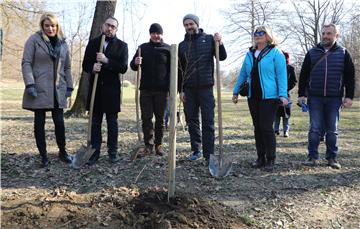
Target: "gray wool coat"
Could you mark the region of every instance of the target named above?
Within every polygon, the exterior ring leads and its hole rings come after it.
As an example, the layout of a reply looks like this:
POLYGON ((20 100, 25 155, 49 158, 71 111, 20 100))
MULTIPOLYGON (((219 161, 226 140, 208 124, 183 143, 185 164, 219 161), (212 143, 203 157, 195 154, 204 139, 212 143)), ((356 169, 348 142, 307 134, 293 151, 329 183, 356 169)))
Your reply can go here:
POLYGON ((34 84, 38 95, 35 99, 25 92, 24 91, 22 107, 29 110, 42 109, 54 109, 54 100, 56 96, 60 108, 66 108, 67 104, 66 95, 67 88, 73 88, 73 81, 71 73, 71 64, 68 47, 65 41, 61 41, 61 49, 59 57, 55 60, 52 60, 50 53, 39 31, 29 37, 25 44, 22 62, 22 73, 25 86, 34 84), (55 97, 54 95, 54 89, 55 90, 55 97))

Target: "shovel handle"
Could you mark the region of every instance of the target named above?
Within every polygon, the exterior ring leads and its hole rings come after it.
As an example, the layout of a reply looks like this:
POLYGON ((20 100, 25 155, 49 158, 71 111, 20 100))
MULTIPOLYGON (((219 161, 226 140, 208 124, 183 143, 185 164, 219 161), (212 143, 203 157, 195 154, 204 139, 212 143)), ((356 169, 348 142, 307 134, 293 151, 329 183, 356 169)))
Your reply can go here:
POLYGON ((222 112, 221 93, 221 85, 220 72, 219 53, 219 42, 217 41, 215 41, 215 48, 216 68, 216 73, 217 91, 217 95, 218 115, 218 122, 219 142, 219 153, 221 161, 222 161, 223 157, 223 137, 222 118, 222 112))
MULTIPOLYGON (((87 142, 87 144, 88 148, 91 144, 91 138, 92 124, 92 120, 94 104, 95 97, 97 84, 98 78, 99 73, 95 73, 95 75, 92 90, 90 104, 89 116, 88 125, 87 142)), ((103 48, 105 40, 105 35, 102 35, 100 44, 99 51, 101 53, 103 52, 103 48)))
MULTIPOLYGON (((140 130, 140 124, 139 99, 139 88, 141 73, 141 65, 139 65, 137 70, 136 79, 135 97, 136 111, 136 121, 137 127, 138 141, 141 142, 142 140, 142 138, 140 130)), ((139 45, 138 50, 138 57, 141 57, 141 49, 139 45)))

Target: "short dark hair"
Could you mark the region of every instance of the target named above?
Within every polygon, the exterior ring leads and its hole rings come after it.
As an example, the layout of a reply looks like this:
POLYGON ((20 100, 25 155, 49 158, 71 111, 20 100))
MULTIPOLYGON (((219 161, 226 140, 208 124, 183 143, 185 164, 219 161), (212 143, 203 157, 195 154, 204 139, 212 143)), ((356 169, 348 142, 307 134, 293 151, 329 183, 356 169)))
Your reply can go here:
POLYGON ((118 21, 115 17, 110 15, 111 16, 106 17, 106 19, 104 21, 105 24, 106 20, 111 19, 116 21, 117 25, 118 26, 119 26, 119 22, 118 21))

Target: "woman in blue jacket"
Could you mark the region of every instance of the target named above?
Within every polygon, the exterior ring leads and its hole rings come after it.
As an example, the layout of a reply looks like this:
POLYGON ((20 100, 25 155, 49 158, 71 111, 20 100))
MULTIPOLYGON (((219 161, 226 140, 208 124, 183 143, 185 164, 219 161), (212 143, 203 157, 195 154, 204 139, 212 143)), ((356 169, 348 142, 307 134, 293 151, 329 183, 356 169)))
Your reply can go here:
POLYGON ((247 53, 235 85, 233 91, 233 96, 232 100, 236 104, 238 100, 238 95, 240 90, 240 86, 246 81, 249 85, 248 90, 248 105, 253 121, 257 154, 257 160, 252 165, 253 168, 263 168, 267 171, 273 171, 276 155, 276 142, 273 125, 277 108, 279 104, 286 106, 288 102, 287 97, 287 74, 285 58, 281 50, 277 47, 277 41, 270 28, 263 26, 258 26, 254 33, 254 44, 247 53))

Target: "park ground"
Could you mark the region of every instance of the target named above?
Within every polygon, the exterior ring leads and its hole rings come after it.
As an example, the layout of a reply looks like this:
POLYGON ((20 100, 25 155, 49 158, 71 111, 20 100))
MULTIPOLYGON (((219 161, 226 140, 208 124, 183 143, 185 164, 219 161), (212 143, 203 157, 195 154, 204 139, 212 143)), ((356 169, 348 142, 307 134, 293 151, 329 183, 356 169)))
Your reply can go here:
MULTIPOLYGON (((51 165, 49 170, 41 169, 33 133, 33 113, 21 109, 22 83, 11 81, 1 81, 0 93, 1 101, 1 228, 184 228, 360 228, 360 145, 359 100, 355 100, 353 108, 342 110, 339 125, 339 162, 343 165, 339 171, 327 167, 325 157, 325 143, 320 144, 321 165, 317 167, 306 167, 301 163, 306 159, 307 147, 308 114, 303 112, 297 107, 293 107, 291 121, 290 138, 277 137, 277 156, 275 172, 270 173, 250 168, 250 163, 256 159, 256 154, 251 119, 245 100, 241 99, 237 105, 231 104, 231 92, 223 91, 224 154, 233 161, 233 169, 228 177, 219 179, 213 178, 209 173, 203 160, 192 162, 187 160, 190 150, 188 133, 177 127, 176 182, 175 198, 167 202, 168 174, 167 156, 150 156, 130 162, 129 155, 137 146, 137 135, 135 118, 134 87, 124 88, 122 111, 119 116, 119 152, 121 160, 115 164, 110 164, 106 154, 106 126, 103 127, 103 145, 101 157, 97 165, 76 170, 59 161, 51 116, 47 115, 46 136, 51 165)), ((87 122, 86 118, 69 118, 65 120, 68 151, 73 154, 79 150, 82 144, 86 144, 86 134, 87 122)), ((165 132, 164 149, 168 148, 168 132, 165 132)))

